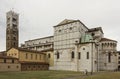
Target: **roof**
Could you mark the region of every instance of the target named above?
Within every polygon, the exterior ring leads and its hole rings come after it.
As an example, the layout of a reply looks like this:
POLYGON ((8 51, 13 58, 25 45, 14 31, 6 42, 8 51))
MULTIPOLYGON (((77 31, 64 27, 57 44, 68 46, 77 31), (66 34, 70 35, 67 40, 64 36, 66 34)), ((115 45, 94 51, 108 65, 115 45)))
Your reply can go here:
POLYGON ((82 36, 81 41, 81 43, 92 42, 90 41, 94 38, 89 34, 84 34, 86 35, 82 36))
POLYGON ((90 32, 99 31, 99 30, 103 33, 102 27, 95 27, 97 28, 92 28, 87 31, 90 32))
POLYGON ((66 19, 64 20, 57 25, 67 24, 66 23, 77 21, 76 20, 72 20, 66 19))
MULTIPOLYGON (((30 52, 35 53, 46 54, 44 53, 42 52, 51 51, 54 49, 48 49, 40 51, 33 50, 25 49, 18 47, 20 48, 14 48, 20 51, 30 52)), ((10 50, 9 48, 8 52, 10 50)))
POLYGON ((120 51, 117 51, 117 53, 120 53, 120 51))
POLYGON ((106 38, 103 38, 99 41, 112 41, 116 42, 118 41, 106 38))
POLYGON ((48 65, 48 63, 44 62, 32 62, 24 61, 20 61, 21 64, 44 64, 48 65))
POLYGON ((49 36, 45 37, 34 39, 26 41, 24 42, 32 41, 36 40, 49 38, 53 38, 55 36, 49 36))
POLYGON ((0 59, 19 59, 14 57, 8 56, 0 56, 0 59))
POLYGON ((6 53, 6 51, 0 51, 0 53, 6 53))
POLYGON ((80 22, 84 27, 88 29, 85 25, 86 24, 84 24, 79 20, 74 20, 66 19, 64 20, 57 25, 53 27, 55 27, 68 24, 76 22, 80 22))
POLYGON ((6 56, 6 51, 1 51, 0 54, 0 56, 6 56))

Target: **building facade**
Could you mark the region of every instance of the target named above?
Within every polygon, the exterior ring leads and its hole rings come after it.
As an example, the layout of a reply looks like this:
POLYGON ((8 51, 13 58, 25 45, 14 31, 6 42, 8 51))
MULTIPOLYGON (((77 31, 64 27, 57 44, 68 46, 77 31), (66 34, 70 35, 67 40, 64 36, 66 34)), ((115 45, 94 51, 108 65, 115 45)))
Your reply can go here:
POLYGON ((16 13, 12 11, 8 11, 10 12, 7 12, 6 19, 7 20, 6 23, 7 26, 6 31, 6 50, 7 50, 13 47, 18 47, 19 43, 19 27, 18 29, 19 21, 19 14, 16 13))
POLYGON ((25 49, 28 49, 40 51, 44 50, 53 49, 53 43, 54 39, 53 41, 53 36, 47 36, 49 37, 40 38, 31 40, 25 41, 25 44, 22 44, 21 47, 25 49))
POLYGON ((21 66, 17 58, 8 56, 0 56, 0 71, 21 71, 21 66))
POLYGON ((100 50, 99 55, 99 64, 100 62, 99 66, 99 70, 117 70, 118 63, 117 56, 118 52, 117 54, 117 41, 106 38, 102 38, 100 41, 100 47, 99 52, 100 50))
POLYGON ((117 51, 117 55, 118 63, 118 69, 120 72, 120 51, 117 51))
POLYGON ((54 44, 53 46, 54 38, 53 36, 47 36, 49 37, 45 37, 31 40, 25 41, 25 44, 22 44, 21 47, 22 48, 24 49, 35 50, 43 53, 46 54, 46 62, 50 63, 49 64, 49 69, 53 69, 54 63, 54 57, 53 48, 54 44))
POLYGON ((32 50, 28 50, 20 48, 12 48, 7 51, 7 56, 9 56, 13 57, 18 58, 19 62, 21 65, 21 69, 22 71, 31 70, 48 70, 49 69, 49 65, 46 60, 46 55, 44 53, 32 50))
MULTIPOLYGON (((105 70, 116 70, 117 68, 117 54, 116 50, 117 45, 117 41, 109 39, 104 37, 104 35, 103 31, 101 27, 92 28, 90 29, 85 26, 80 20, 71 20, 65 19, 57 25, 55 26, 54 27, 54 35, 51 37, 47 37, 48 40, 51 42, 52 46, 51 45, 52 49, 54 49, 50 52, 45 52, 47 57, 50 57, 52 54, 52 59, 47 62, 51 63, 49 62, 54 62, 50 69, 55 70, 61 70, 78 71, 83 71, 87 70, 89 72, 93 72, 105 70), (52 41, 49 40, 52 39, 52 41)), ((26 43, 22 45, 22 48, 28 49, 37 50, 37 51, 46 49, 47 47, 47 46, 45 47, 44 45, 49 45, 49 43, 48 42, 44 42, 44 44, 42 47, 40 41, 46 40, 46 38, 40 38, 40 39, 31 40, 24 42, 26 43), (41 46, 41 47, 37 47, 37 46, 41 46), (41 48, 43 47, 43 49, 41 48)), ((50 48, 50 46, 48 47, 49 48, 50 48)))

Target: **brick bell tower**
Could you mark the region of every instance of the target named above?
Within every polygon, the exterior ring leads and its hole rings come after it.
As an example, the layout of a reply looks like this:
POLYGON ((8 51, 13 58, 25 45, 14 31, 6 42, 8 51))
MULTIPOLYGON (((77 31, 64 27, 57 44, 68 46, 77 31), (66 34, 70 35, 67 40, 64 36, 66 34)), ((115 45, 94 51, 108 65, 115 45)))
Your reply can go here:
POLYGON ((6 27, 7 25, 6 30, 6 51, 11 48, 14 47, 18 48, 19 42, 19 27, 18 29, 19 21, 19 14, 18 14, 13 11, 10 11, 6 13, 6 27))

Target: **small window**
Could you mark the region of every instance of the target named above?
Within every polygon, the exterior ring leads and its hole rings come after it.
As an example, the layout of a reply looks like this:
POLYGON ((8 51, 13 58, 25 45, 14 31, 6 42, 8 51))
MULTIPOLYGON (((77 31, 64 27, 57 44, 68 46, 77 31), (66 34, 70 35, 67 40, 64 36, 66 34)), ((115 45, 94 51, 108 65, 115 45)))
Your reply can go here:
POLYGON ((95 33, 90 34, 93 36, 95 36, 95 33))
POLYGON ((14 59, 12 59, 12 63, 14 63, 14 59))
POLYGON ((108 61, 110 64, 111 60, 111 53, 108 53, 108 61))
POLYGON ((9 41, 9 36, 8 39, 9 41))
POLYGON ((71 58, 74 58, 74 51, 72 51, 71 56, 71 58))
POLYGON ((61 30, 58 31, 61 32, 61 30))
POLYGON ((58 51, 57 53, 57 59, 59 59, 60 58, 59 53, 58 51))
POLYGON ((79 52, 78 55, 78 59, 81 59, 81 52, 79 52))
POLYGON ((89 59, 89 52, 87 52, 87 59, 89 59))
POLYGON ((39 55, 39 59, 41 60, 41 55, 39 55))
POLYGON ((28 54, 26 52, 26 57, 24 58, 28 59, 28 54))
POLYGON ((4 63, 6 63, 6 59, 4 59, 4 63))
POLYGON ((16 44, 14 41, 13 45, 15 46, 16 44))
POLYGON ((17 55, 15 52, 15 57, 17 55))
POLYGON ((31 54, 31 59, 33 59, 33 54, 31 54))
POLYGON ((11 66, 8 66, 8 70, 10 67, 11 66))
POLYGON ((71 30, 72 30, 72 27, 68 28, 71 30))
POLYGON ((49 52, 48 57, 49 59, 51 56, 49 52))
POLYGON ((13 37, 13 40, 16 40, 16 37, 13 37))
POLYGON ((19 68, 19 66, 16 66, 16 68, 19 68))
POLYGON ((85 50, 85 48, 82 49, 85 50))
POLYGON ((34 66, 33 66, 34 68, 36 67, 34 66))
POLYGON ((37 53, 36 55, 36 61, 37 59, 37 53))
POLYGON ((120 64, 120 61, 118 61, 118 64, 120 64))

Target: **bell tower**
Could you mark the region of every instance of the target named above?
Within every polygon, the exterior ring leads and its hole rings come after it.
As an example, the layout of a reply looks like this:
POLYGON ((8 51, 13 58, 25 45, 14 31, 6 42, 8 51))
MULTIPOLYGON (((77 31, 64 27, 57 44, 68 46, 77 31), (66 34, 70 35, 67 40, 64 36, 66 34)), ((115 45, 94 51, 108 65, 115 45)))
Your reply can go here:
POLYGON ((6 27, 7 25, 6 30, 6 51, 11 48, 14 47, 18 48, 19 42, 19 27, 18 29, 19 21, 19 14, 18 14, 13 11, 10 11, 6 13, 6 27))

